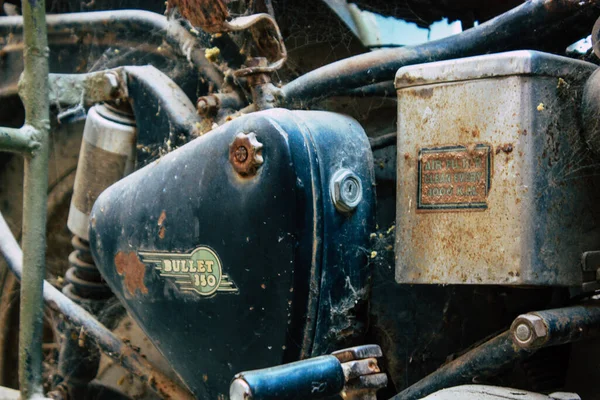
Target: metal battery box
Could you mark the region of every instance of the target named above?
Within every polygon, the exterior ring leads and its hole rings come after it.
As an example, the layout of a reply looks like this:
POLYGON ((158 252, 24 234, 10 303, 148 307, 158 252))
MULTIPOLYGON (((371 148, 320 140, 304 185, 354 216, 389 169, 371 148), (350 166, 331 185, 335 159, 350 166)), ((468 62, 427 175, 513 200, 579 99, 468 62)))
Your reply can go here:
POLYGON ((517 51, 404 67, 397 72, 395 83, 398 95, 396 280, 400 283, 541 285, 573 286, 582 284, 581 253, 600 247, 599 200, 600 178, 590 152, 581 138, 578 108, 582 84, 596 67, 592 64, 534 51, 517 51))

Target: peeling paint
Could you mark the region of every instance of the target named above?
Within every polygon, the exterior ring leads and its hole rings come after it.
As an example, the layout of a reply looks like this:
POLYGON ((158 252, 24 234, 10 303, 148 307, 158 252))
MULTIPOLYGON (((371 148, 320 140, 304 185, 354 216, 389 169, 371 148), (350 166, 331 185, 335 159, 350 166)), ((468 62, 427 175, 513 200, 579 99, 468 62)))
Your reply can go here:
POLYGON ((134 252, 124 253, 126 252, 118 252, 114 258, 116 269, 118 274, 124 277, 124 285, 129 293, 134 296, 137 289, 143 294, 147 294, 148 290, 144 283, 144 279, 146 271, 146 267, 138 258, 134 252))

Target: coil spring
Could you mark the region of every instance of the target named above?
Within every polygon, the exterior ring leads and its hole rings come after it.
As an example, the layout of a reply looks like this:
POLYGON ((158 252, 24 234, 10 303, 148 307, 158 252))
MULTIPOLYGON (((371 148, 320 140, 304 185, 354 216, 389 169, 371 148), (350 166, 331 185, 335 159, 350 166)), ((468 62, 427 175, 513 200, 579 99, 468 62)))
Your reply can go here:
POLYGON ((68 283, 63 289, 64 293, 73 300, 83 305, 87 305, 93 308, 93 303, 100 303, 112 296, 112 292, 103 280, 101 275, 95 264, 91 254, 89 243, 83 239, 75 235, 71 242, 75 250, 68 257, 70 268, 66 271, 65 279, 68 283))

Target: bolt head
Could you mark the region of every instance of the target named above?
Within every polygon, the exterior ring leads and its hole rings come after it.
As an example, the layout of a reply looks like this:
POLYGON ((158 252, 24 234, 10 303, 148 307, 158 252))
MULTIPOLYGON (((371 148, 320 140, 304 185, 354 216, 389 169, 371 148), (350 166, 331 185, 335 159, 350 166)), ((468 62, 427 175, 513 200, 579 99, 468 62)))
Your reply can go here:
POLYGON ((516 327, 515 332, 515 337, 520 341, 524 342, 528 340, 531 336, 532 333, 531 330, 527 324, 521 324, 516 327))
POLYGON ((252 132, 248 133, 238 133, 229 147, 229 159, 231 164, 236 172, 243 177, 247 177, 255 175, 257 171, 263 163, 264 161, 262 154, 263 145, 258 140, 255 133, 252 132))
POLYGON ((511 327, 513 339, 520 347, 527 348, 535 347, 543 343, 547 340, 548 333, 548 329, 542 318, 534 314, 525 314, 516 318, 511 327))
POLYGON ((339 211, 347 213, 353 211, 358 206, 362 199, 362 183, 360 178, 355 173, 348 169, 343 168, 335 172, 331 180, 330 187, 331 195, 334 205, 339 211))

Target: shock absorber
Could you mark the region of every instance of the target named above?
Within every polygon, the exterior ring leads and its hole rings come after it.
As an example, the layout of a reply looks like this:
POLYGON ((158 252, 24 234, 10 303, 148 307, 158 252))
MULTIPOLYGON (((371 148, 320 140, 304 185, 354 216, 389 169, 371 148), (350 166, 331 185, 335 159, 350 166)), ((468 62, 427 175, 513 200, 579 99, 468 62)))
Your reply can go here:
MULTIPOLYGON (((74 248, 68 259, 70 267, 65 274, 66 285, 63 289, 64 294, 93 313, 97 315, 113 294, 104 281, 92 258, 88 241, 89 216, 95 201, 102 191, 132 171, 135 163, 135 148, 136 130, 134 117, 127 109, 108 104, 98 104, 89 110, 85 124, 67 225, 73 235, 72 244, 74 248)), ((71 327, 63 326, 61 330, 62 337, 58 365, 59 374, 57 391, 52 392, 55 398, 84 398, 88 383, 96 377, 101 356, 95 345, 86 340, 85 331, 74 331, 71 327)))

